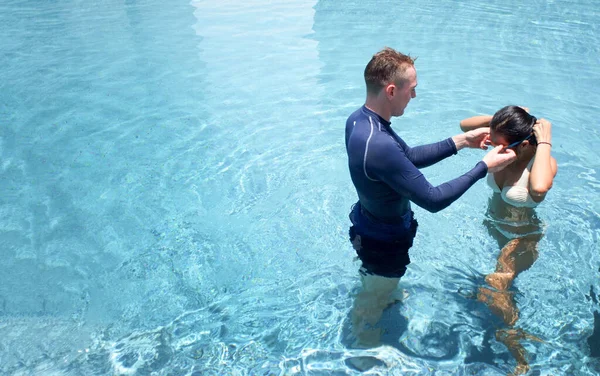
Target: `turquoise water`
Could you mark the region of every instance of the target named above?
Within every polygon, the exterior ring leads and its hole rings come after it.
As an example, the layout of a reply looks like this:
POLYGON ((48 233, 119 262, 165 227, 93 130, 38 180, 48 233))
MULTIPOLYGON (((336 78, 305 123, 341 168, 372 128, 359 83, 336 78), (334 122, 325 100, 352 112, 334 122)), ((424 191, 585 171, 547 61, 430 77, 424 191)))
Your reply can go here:
MULTIPOLYGON (((346 166, 343 133, 345 118, 364 101, 362 70, 372 54, 387 44, 417 57, 418 96, 392 125, 411 146, 458 134, 460 118, 493 111, 507 104, 526 105, 534 115, 553 121, 553 153, 560 167, 553 188, 537 212, 547 226, 537 262, 515 280, 520 318, 516 325, 546 342, 526 342, 533 373, 544 375, 599 374, 600 360, 592 358, 586 340, 592 333, 595 294, 600 290, 600 136, 596 122, 600 115, 600 6, 593 1, 472 2, 424 1, 409 6, 393 1, 262 1, 102 2, 59 1, 55 3, 8 0, 0 4, 0 300, 0 374, 82 374, 231 375, 358 374, 345 362, 349 357, 370 355, 382 361, 370 374, 507 374, 516 364, 506 348, 493 339, 494 319, 485 305, 467 297, 494 268, 499 249, 482 224, 491 190, 480 182, 448 209, 435 215, 415 208, 420 227, 411 256, 412 263, 401 284, 409 297, 384 315, 385 346, 367 350, 350 349, 345 341, 352 298, 359 286, 354 252, 347 241, 348 211, 356 198, 346 166)), ((424 171, 431 182, 440 183, 471 168, 483 154, 467 151, 424 171)))

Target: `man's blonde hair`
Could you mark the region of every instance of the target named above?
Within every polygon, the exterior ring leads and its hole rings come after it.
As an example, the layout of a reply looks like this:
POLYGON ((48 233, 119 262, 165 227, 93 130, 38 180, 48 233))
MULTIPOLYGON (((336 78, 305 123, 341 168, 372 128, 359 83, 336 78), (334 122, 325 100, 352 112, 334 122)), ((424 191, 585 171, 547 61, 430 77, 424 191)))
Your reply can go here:
POLYGON ((409 67, 414 67, 414 63, 415 59, 408 55, 403 54, 391 48, 387 47, 374 55, 365 68, 364 75, 368 93, 377 94, 383 87, 392 82, 403 85, 406 80, 406 72, 409 67))

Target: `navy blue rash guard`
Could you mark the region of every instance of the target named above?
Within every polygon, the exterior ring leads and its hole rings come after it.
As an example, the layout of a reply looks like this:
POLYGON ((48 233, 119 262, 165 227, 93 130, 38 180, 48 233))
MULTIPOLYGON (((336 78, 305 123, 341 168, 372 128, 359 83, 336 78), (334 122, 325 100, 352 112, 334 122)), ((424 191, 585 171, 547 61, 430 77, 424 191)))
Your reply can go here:
POLYGON ((478 180, 487 175, 487 165, 481 161, 470 171, 459 177, 435 187, 430 184, 418 169, 429 166, 457 153, 456 145, 451 138, 435 143, 411 148, 391 129, 391 123, 363 105, 349 117, 346 124, 345 139, 351 177, 358 194, 360 203, 367 216, 380 223, 397 224, 404 222, 403 216, 411 211, 410 201, 431 212, 437 212, 447 207, 464 193, 478 180))

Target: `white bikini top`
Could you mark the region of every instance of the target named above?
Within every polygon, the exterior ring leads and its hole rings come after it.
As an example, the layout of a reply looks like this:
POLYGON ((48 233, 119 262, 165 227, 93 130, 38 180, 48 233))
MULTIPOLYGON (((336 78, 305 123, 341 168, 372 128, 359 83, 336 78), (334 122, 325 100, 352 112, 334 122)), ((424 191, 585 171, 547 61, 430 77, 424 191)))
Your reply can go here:
POLYGON ((496 193, 500 193, 503 200, 510 205, 517 207, 528 207, 532 208, 537 206, 540 203, 533 201, 530 195, 528 187, 529 185, 529 177, 531 168, 533 164, 533 158, 525 169, 517 182, 513 185, 505 185, 501 191, 495 180, 493 172, 487 175, 487 183, 496 193))

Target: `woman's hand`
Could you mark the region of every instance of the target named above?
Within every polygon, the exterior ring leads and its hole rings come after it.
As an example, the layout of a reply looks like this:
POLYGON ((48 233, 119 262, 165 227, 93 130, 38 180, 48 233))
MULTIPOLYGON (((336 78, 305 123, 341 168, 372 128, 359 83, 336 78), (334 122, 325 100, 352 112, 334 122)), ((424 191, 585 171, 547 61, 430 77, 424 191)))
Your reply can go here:
POLYGON ((546 143, 551 144, 551 130, 552 124, 547 120, 542 118, 538 119, 533 128, 533 130, 537 143, 546 143))

